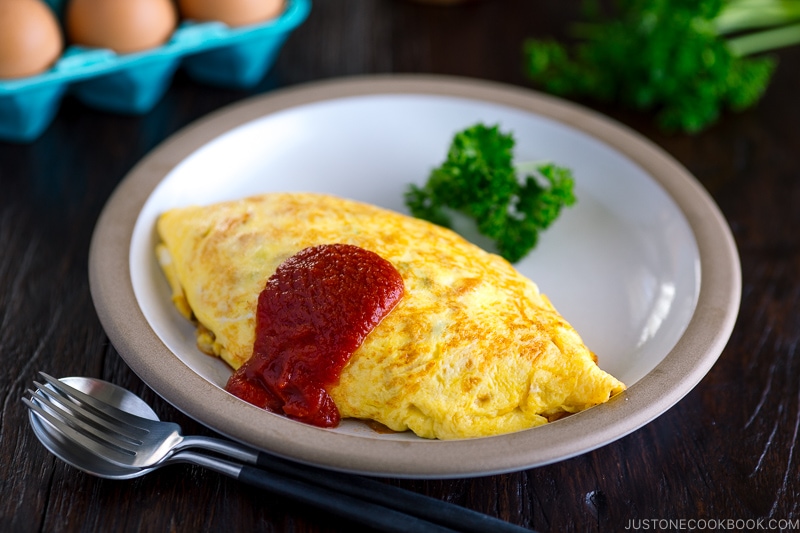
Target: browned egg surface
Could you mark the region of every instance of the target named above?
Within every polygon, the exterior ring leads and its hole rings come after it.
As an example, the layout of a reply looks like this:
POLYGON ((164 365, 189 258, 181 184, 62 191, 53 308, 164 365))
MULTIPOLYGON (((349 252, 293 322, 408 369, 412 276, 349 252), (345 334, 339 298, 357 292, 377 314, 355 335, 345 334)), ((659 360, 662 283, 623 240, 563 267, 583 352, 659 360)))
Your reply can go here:
POLYGON ((253 354, 257 297, 279 264, 305 247, 328 243, 352 244, 374 252, 392 263, 402 276, 406 293, 398 305, 367 337, 344 368, 339 381, 328 389, 343 418, 371 420, 398 432, 410 430, 424 438, 452 439, 496 435, 531 428, 605 402, 626 387, 600 368, 578 334, 554 308, 534 282, 521 275, 503 258, 486 252, 451 231, 427 222, 366 204, 327 195, 304 193, 273 193, 213 205, 172 209, 159 218, 157 230, 163 242, 157 248, 158 259, 172 287, 174 304, 187 317, 198 323, 198 347, 237 368, 253 354))

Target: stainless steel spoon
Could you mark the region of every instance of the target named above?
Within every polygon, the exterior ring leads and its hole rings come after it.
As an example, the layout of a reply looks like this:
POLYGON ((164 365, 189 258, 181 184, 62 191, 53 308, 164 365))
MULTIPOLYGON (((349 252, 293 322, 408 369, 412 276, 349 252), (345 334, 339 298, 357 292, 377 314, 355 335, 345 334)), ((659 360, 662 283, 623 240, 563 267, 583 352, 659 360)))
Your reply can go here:
MULTIPOLYGON (((29 413, 30 422, 36 436, 49 451, 66 463, 89 474, 108 479, 128 479, 142 476, 168 464, 187 463, 198 465, 257 487, 291 498, 383 531, 450 531, 454 528, 461 531, 498 531, 519 532, 528 530, 471 510, 364 477, 337 473, 284 461, 260 452, 250 450, 234 443, 216 448, 221 454, 233 449, 237 459, 255 464, 261 467, 239 464, 212 456, 183 449, 172 454, 153 466, 142 468, 124 467, 109 461, 75 441, 52 425, 31 409, 29 413)), ((58 380, 86 394, 131 414, 155 421, 159 420, 155 412, 139 397, 127 390, 102 380, 82 377, 71 377, 58 380)))
POLYGON ((69 439, 105 461, 123 468, 148 468, 162 463, 184 449, 197 448, 257 466, 260 452, 228 440, 203 436, 184 436, 178 424, 160 421, 145 402, 130 392, 99 380, 92 380, 93 393, 87 394, 63 381, 40 372, 46 386, 34 381, 37 390, 29 390, 30 399, 22 399, 30 409, 46 421, 51 433, 69 439), (147 416, 130 413, 116 406, 118 402, 124 402, 147 416), (100 392, 111 396, 110 402, 100 397, 100 392))
MULTIPOLYGON (((29 413, 30 422, 35 434, 47 449, 66 463, 89 474, 108 479, 128 479, 142 476, 168 464, 187 463, 198 465, 277 494, 291 498, 383 531, 402 532, 412 530, 423 532, 450 532, 454 530, 409 515, 298 480, 275 475, 251 466, 237 464, 208 455, 187 450, 180 451, 155 466, 144 468, 124 468, 109 462, 85 449, 44 421, 31 409, 29 413)), ((89 378, 72 377, 59 380, 85 393, 92 395, 130 413, 153 420, 158 420, 157 416, 143 400, 126 390, 106 382, 89 378)))
MULTIPOLYGON (((32 428, 39 441, 54 455, 66 463, 88 474, 102 478, 119 480, 135 478, 154 471, 157 467, 141 469, 121 467, 109 462, 74 443, 41 419, 34 411, 29 410, 29 420, 32 428)), ((135 415, 152 420, 158 420, 156 413, 139 397, 122 388, 104 381, 81 377, 67 377, 59 380, 85 393, 116 406, 121 409, 135 415)), ((169 463, 180 462, 173 457, 169 459, 169 463)))

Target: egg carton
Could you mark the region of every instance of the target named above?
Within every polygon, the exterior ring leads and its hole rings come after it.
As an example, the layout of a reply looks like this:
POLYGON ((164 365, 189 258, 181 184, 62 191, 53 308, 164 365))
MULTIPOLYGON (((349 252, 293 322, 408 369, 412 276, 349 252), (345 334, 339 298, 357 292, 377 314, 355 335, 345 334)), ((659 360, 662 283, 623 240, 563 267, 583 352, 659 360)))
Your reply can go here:
POLYGON ((310 10, 310 0, 287 0, 284 12, 278 17, 260 24, 234 28, 219 22, 203 22, 183 21, 163 46, 137 53, 117 54, 113 50, 69 45, 56 63, 48 71, 31 77, 0 81, 0 139, 17 142, 29 142, 40 136, 53 120, 64 95, 70 94, 89 107, 117 113, 135 115, 146 113, 155 106, 167 90, 177 69, 181 68, 189 77, 201 83, 228 88, 245 89, 256 85, 271 67, 281 47, 291 31, 306 19, 310 10))

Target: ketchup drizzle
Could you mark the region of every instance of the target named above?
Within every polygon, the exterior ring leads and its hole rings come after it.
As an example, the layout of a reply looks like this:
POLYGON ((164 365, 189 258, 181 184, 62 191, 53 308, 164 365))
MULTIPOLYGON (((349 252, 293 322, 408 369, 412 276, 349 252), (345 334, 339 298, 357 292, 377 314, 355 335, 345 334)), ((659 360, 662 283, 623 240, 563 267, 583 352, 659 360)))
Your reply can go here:
POLYGON ((282 263, 268 280, 258 299, 254 348, 252 357, 232 375, 226 386, 227 391, 252 404, 316 426, 335 427, 341 421, 339 412, 325 387, 336 383, 346 363, 367 336, 395 306, 404 295, 403 280, 392 264, 375 253, 356 246, 345 244, 325 244, 304 249, 282 263))

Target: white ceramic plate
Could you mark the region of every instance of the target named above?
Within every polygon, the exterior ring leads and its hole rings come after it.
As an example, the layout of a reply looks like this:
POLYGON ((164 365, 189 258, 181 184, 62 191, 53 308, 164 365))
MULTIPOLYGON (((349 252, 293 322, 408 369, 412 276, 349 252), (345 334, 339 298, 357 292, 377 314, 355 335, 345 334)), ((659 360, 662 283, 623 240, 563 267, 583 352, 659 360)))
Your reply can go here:
POLYGON ((676 161, 640 136, 586 109, 526 90, 473 80, 414 76, 384 76, 329 81, 271 93, 225 109, 185 129, 148 155, 118 187, 97 223, 90 256, 90 279, 95 306, 111 340, 130 367, 162 397, 195 419, 232 438, 278 455, 338 470, 402 477, 459 477, 513 471, 565 459, 619 439, 667 410, 696 385, 717 359, 729 337, 738 311, 741 283, 738 256, 728 226, 707 193, 676 161), (578 200, 542 237, 538 247, 516 267, 534 280, 600 357, 600 365, 629 385, 628 391, 608 403, 539 428, 503 436, 456 441, 427 441, 408 434, 379 434, 356 422, 346 422, 333 431, 312 427, 258 409, 231 396, 222 389, 231 371, 222 363, 197 351, 192 327, 172 307, 167 286, 154 257, 156 217, 172 206, 210 203, 268 191, 321 191, 405 212, 402 195, 409 182, 424 183, 430 170, 443 160, 453 133, 480 121, 514 133, 516 161, 549 159, 574 170, 578 200))

